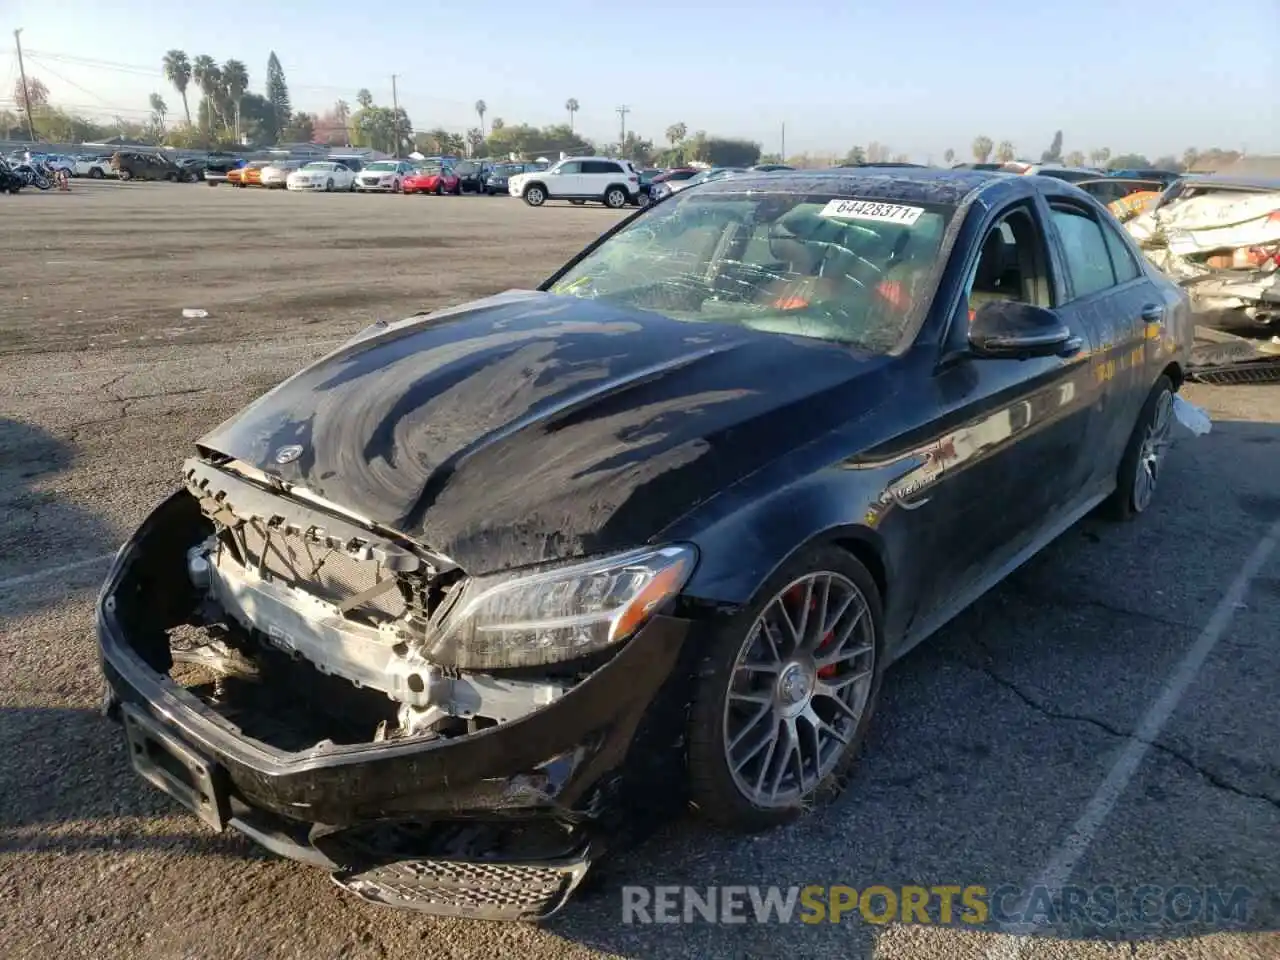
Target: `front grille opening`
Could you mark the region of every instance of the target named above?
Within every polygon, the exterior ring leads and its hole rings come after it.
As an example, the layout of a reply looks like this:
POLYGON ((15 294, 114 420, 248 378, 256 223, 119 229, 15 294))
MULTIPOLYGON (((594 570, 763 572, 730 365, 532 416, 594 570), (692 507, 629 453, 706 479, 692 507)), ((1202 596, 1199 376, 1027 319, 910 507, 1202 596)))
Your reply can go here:
POLYGON ((381 732, 396 727, 397 705, 380 691, 359 688, 345 679, 322 673, 306 660, 294 658, 234 625, 189 626, 172 632, 169 640, 174 663, 170 676, 247 737, 282 751, 301 752, 327 740, 338 746, 372 743, 381 732))
MULTIPOLYGON (((356 558, 341 550, 315 543, 294 532, 269 528, 261 522, 250 522, 239 525, 235 532, 223 530, 219 538, 220 545, 242 566, 261 571, 275 580, 306 592, 322 600, 340 604, 349 598, 370 589, 395 576, 375 560, 356 558)), ((397 580, 381 592, 348 611, 348 618, 373 624, 401 618, 410 610, 413 595, 404 582, 397 580)))

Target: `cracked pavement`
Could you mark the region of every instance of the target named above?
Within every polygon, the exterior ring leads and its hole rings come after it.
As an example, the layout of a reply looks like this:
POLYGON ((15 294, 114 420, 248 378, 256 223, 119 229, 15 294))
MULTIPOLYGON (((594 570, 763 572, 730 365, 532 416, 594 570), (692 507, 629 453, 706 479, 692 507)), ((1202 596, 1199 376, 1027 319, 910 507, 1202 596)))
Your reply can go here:
MULTIPOLYGON (((91 610, 107 556, 178 479, 179 464, 199 435, 369 322, 537 282, 617 217, 599 208, 531 208, 503 198, 316 197, 167 184, 74 184, 71 192, 6 197, 6 283, 0 287, 0 738, 0 936, 7 957, 170 958, 351 957, 746 958, 798 953, 804 957, 981 958, 1001 943, 996 926, 873 924, 849 918, 839 925, 623 925, 619 887, 626 884, 1029 885, 1049 863, 1266 529, 1280 517, 1280 386, 1187 389, 1216 419, 1209 437, 1178 440, 1153 512, 1132 525, 1086 520, 891 670, 857 773, 842 799, 788 828, 752 839, 725 838, 683 819, 603 868, 599 883, 545 928, 442 921, 373 907, 339 891, 318 871, 275 859, 235 836, 213 834, 130 772, 119 729, 100 718, 91 610), (186 306, 208 309, 209 319, 182 319, 186 306)), ((1068 881, 1075 886, 1245 886, 1253 893, 1244 926, 1194 923, 1175 928, 1125 918, 1105 926, 1049 924, 1020 956, 1035 958, 1274 958, 1280 955, 1280 696, 1280 555, 1270 557, 1068 881)))

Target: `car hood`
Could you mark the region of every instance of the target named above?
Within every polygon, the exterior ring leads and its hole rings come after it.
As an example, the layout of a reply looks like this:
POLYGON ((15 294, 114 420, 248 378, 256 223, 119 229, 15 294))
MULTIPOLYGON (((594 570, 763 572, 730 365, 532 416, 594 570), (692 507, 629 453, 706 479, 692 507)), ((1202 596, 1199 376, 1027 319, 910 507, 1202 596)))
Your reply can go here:
POLYGON ((748 474, 892 396, 886 359, 859 353, 846 346, 753 331, 725 324, 689 323, 587 300, 526 291, 512 292, 367 332, 278 386, 199 441, 203 452, 230 456, 440 551, 472 574, 639 546, 748 474))

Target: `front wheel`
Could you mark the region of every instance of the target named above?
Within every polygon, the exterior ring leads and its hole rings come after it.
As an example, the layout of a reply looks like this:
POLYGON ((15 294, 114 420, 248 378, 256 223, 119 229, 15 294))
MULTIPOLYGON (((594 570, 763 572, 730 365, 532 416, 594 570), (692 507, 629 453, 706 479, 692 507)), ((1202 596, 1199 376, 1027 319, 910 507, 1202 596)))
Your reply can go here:
POLYGON ((88 176, 92 179, 102 179, 104 175, 102 169, 95 167, 90 169, 88 176))
POLYGON ((1129 520, 1146 511, 1153 502, 1167 451, 1170 446, 1173 420, 1173 387, 1169 377, 1162 375, 1157 381, 1145 402, 1118 468, 1116 488, 1107 505, 1107 512, 1116 520, 1129 520))
POLYGON ((134 177, 130 171, 123 169, 118 172, 118 180, 127 182, 134 177))
POLYGON ((539 207, 544 204, 547 198, 544 189, 537 185, 526 188, 523 194, 523 198, 527 204, 533 207, 539 207))
POLYGON ((687 734, 689 796, 701 816, 724 828, 749 834, 788 823, 817 802, 837 796, 847 782, 879 694, 883 667, 882 610, 879 587, 864 565, 845 550, 832 546, 817 546, 802 551, 784 565, 762 586, 751 603, 714 630, 698 669, 687 734))
POLYGON ((400 181, 396 180, 397 181, 393 181, 391 193, 400 193, 402 189, 402 185, 400 181))
POLYGON ((628 198, 627 192, 620 188, 615 187, 609 189, 604 196, 604 204, 611 209, 620 209, 628 204, 628 198))
POLYGON ((332 178, 329 178, 326 182, 325 192, 332 192, 334 188, 334 182, 332 178))

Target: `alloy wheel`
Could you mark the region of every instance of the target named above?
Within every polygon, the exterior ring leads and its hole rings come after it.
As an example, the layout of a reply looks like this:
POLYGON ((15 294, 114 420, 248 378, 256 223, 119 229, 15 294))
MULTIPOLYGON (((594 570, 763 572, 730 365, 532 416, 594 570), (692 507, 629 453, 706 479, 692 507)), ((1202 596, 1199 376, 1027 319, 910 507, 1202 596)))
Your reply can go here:
POLYGON ((762 808, 789 808, 813 793, 836 768, 855 735, 871 694, 875 669, 875 633, 867 600, 857 585, 841 574, 824 571, 809 574, 789 584, 768 603, 748 632, 737 657, 724 708, 724 740, 727 765, 735 785, 745 799, 762 808))
POLYGON ((1137 471, 1133 491, 1133 505, 1136 512, 1143 512, 1153 500, 1165 454, 1169 446, 1172 424, 1173 394, 1166 389, 1159 396, 1150 421, 1145 429, 1137 462, 1137 471))

